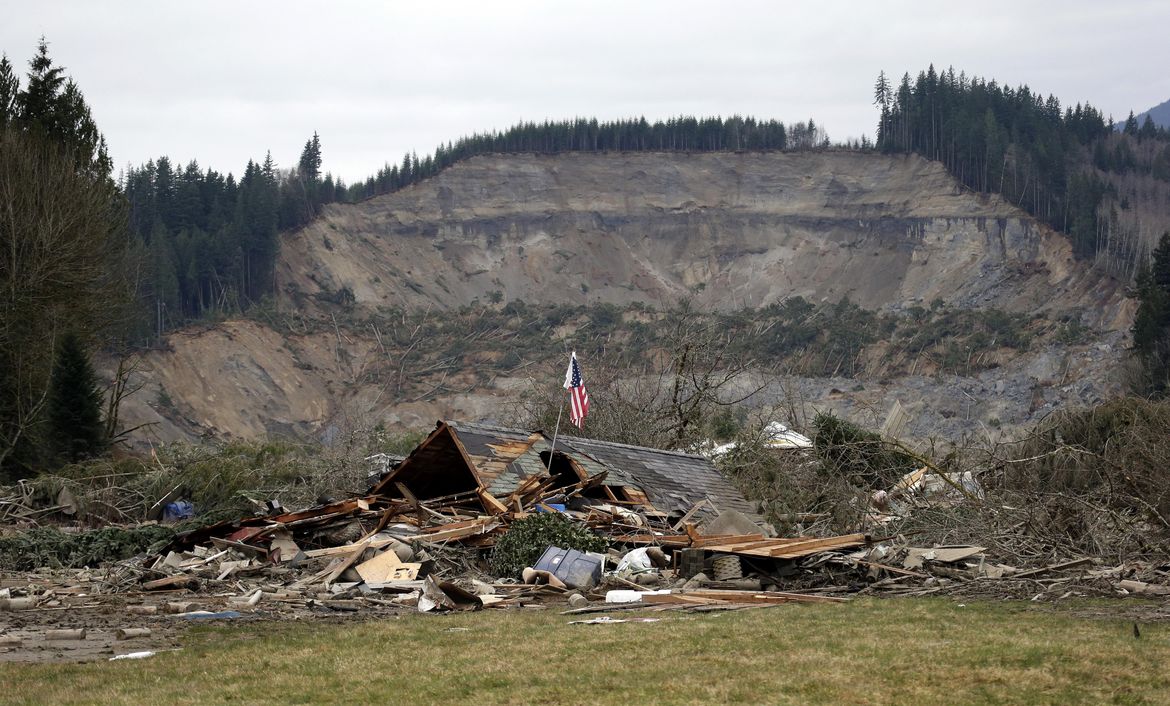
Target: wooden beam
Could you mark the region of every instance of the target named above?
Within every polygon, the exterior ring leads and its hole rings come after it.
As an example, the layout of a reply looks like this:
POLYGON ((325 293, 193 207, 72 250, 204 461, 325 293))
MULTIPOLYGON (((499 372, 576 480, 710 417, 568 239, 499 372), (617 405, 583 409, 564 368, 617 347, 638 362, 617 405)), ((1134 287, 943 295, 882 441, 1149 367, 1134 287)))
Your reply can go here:
POLYGON ((495 529, 501 525, 500 521, 493 518, 478 520, 469 523, 452 523, 459 526, 449 526, 441 527, 436 531, 418 534, 417 538, 424 541, 433 543, 485 534, 495 529))
POLYGON ((678 522, 673 525, 671 529, 677 532, 684 527, 697 512, 706 504, 710 504, 713 510, 714 509, 714 505, 710 503, 709 499, 705 498, 696 503, 682 516, 678 522))
POLYGON ((748 535, 715 535, 711 536, 691 535, 692 543, 691 547, 698 548, 707 548, 716 545, 721 545, 763 541, 765 539, 762 534, 750 534, 748 535))
POLYGON ((492 514, 499 515, 505 514, 509 511, 507 506, 485 489, 481 488, 476 492, 487 511, 492 514))

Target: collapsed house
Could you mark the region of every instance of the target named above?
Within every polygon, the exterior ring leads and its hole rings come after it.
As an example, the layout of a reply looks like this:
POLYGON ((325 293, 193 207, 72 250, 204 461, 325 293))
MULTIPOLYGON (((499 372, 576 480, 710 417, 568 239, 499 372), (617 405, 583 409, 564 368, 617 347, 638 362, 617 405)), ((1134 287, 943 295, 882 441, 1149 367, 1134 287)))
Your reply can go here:
POLYGON ((594 507, 645 519, 674 526, 681 520, 697 523, 726 511, 739 512, 758 522, 754 508, 704 456, 563 436, 553 439, 544 433, 476 423, 440 421, 433 432, 402 461, 386 473, 370 492, 375 495, 429 503, 478 504, 487 515, 522 511, 524 499, 536 496, 575 511, 594 507))
POLYGON ((545 433, 477 423, 442 421, 407 457, 390 463, 365 495, 287 513, 274 502, 268 514, 214 523, 176 535, 168 548, 135 568, 136 581, 145 591, 224 589, 232 581, 243 598, 245 576, 263 583, 246 598, 260 601, 265 591, 295 600, 362 600, 377 605, 457 608, 518 605, 545 590, 590 589, 589 597, 610 599, 596 582, 632 587, 670 583, 720 588, 724 594, 650 595, 647 601, 675 605, 767 605, 828 598, 760 593, 762 587, 778 585, 795 560, 867 544, 867 535, 777 538, 739 491, 703 456, 565 436, 553 439, 545 433), (609 551, 581 560, 582 553, 551 545, 517 585, 514 577, 488 575, 488 555, 515 523, 541 513, 562 513, 603 539, 609 551), (586 581, 576 582, 563 572, 569 564, 590 566, 586 581), (608 561, 619 567, 602 580, 601 570, 608 561), (373 595, 392 594, 388 602, 373 595))

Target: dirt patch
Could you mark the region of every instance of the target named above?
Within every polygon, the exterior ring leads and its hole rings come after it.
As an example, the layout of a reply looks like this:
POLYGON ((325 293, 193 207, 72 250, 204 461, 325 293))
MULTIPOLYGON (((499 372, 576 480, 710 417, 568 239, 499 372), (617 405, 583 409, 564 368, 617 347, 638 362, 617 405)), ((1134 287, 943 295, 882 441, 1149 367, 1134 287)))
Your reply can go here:
POLYGON ((253 607, 233 603, 229 598, 188 594, 164 593, 142 596, 71 596, 70 605, 16 611, 0 612, 0 663, 88 662, 108 660, 116 656, 145 651, 156 652, 181 649, 184 636, 192 627, 211 625, 240 625, 260 622, 309 620, 324 624, 380 618, 398 614, 401 609, 379 606, 363 606, 361 610, 340 611, 308 601, 279 602, 253 607), (167 603, 190 603, 190 613, 211 612, 213 616, 166 614, 167 603), (52 631, 84 630, 84 639, 51 639, 52 631), (151 635, 119 639, 118 631, 146 628, 151 635), (152 606, 157 612, 152 615, 140 615, 130 611, 152 606), (20 639, 20 645, 4 645, 2 641, 20 639), (213 617, 225 613, 236 613, 235 617, 213 617))
POLYGON ((191 626, 189 622, 171 615, 153 616, 138 616, 127 614, 124 606, 110 601, 96 606, 78 605, 0 613, 0 633, 5 638, 21 640, 20 644, 0 647, 0 662, 77 662, 105 660, 117 655, 143 651, 158 651, 178 648, 180 635, 191 626), (151 635, 118 640, 117 631, 129 628, 148 628, 151 635), (52 631, 84 630, 84 639, 50 639, 52 631))

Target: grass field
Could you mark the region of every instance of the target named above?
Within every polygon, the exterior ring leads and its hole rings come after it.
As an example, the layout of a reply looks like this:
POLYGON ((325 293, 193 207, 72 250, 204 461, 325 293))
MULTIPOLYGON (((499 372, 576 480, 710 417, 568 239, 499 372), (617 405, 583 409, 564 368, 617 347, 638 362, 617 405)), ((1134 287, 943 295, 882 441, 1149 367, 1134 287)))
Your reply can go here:
POLYGON ((369 622, 257 623, 195 629, 185 638, 183 649, 144 660, 79 664, 6 665, 0 668, 0 701, 19 704, 362 703, 588 704, 691 703, 799 704, 1044 703, 1170 703, 1170 624, 1146 624, 1136 640, 1129 619, 1081 617, 1067 610, 1037 609, 1026 603, 971 602, 965 606, 942 599, 869 600, 842 605, 795 605, 723 614, 650 613, 662 622, 568 626, 570 620, 594 616, 560 616, 555 609, 520 613, 499 611, 443 616, 419 615, 369 622))

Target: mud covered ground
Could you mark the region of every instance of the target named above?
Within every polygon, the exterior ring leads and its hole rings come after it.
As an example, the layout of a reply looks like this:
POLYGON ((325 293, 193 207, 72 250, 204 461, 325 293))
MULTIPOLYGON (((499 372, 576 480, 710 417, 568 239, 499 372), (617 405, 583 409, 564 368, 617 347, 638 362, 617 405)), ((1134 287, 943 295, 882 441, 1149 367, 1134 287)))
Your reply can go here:
MULTIPOLYGON (((252 607, 234 597, 193 594, 185 591, 97 596, 61 596, 62 605, 15 611, 0 611, 0 663, 72 663, 110 660, 117 656, 144 652, 159 653, 183 649, 186 632, 196 626, 239 627, 244 633, 266 624, 303 622, 323 626, 374 621, 418 613, 414 608, 387 605, 377 599, 333 600, 265 598, 252 607), (52 631, 85 629, 84 639, 50 639, 52 631), (119 639, 118 630, 149 628, 150 636, 119 639), (187 614, 172 614, 165 612, 173 604, 189 604, 187 614), (144 616, 133 611, 154 607, 158 612, 144 616), (215 617, 225 612, 233 617, 215 617), (18 638, 21 644, 10 644, 18 638)), ((1170 600, 1118 598, 1114 599, 1077 599, 1042 604, 1034 601, 977 599, 957 604, 1002 605, 1005 610, 1024 610, 1046 612, 1072 619, 1132 622, 1145 627, 1170 624, 1170 600)), ((528 604, 516 613, 560 612, 570 607, 561 599, 541 603, 528 604)), ((905 610, 894 604, 935 599, 886 598, 891 610, 905 610)), ((614 614, 619 618, 629 613, 614 606, 614 614)), ((4 585, 12 585, 14 580, 3 580, 4 585)))
POLYGON ((241 625, 261 622, 312 621, 327 624, 351 620, 365 620, 395 615, 403 609, 365 602, 320 602, 313 600, 267 600, 251 606, 234 601, 229 597, 196 595, 180 592, 161 592, 139 595, 92 596, 78 595, 61 597, 59 606, 0 612, 0 663, 79 662, 108 660, 116 656, 149 651, 154 653, 180 649, 184 632, 196 625, 241 625), (52 639, 55 631, 71 631, 84 630, 83 639, 52 639), (150 629, 150 636, 119 638, 119 630, 150 629), (165 613, 169 604, 190 604, 185 614, 165 613), (135 614, 142 607, 154 607, 157 612, 149 615, 135 614), (238 615, 231 617, 213 617, 224 613, 238 615), (213 616, 200 616, 201 611, 213 616))

